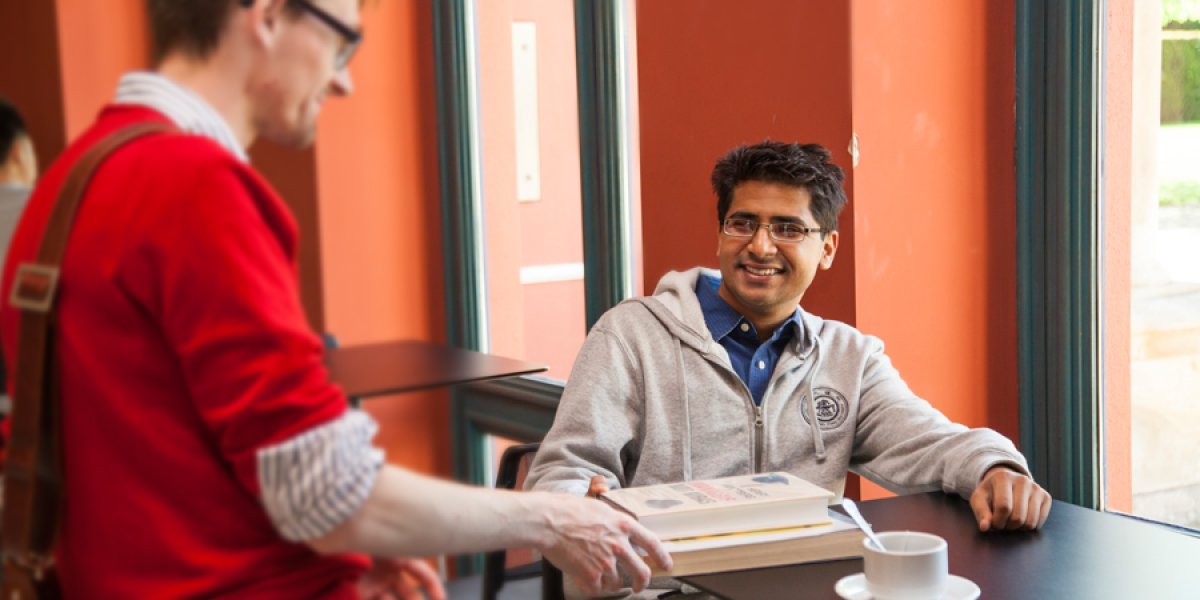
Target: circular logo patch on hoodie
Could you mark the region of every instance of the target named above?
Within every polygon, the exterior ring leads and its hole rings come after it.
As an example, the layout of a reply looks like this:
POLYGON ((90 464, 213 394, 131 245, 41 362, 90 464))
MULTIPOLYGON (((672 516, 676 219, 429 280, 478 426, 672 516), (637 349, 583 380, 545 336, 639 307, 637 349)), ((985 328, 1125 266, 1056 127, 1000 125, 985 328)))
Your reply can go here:
MULTIPOLYGON (((814 403, 819 428, 823 430, 830 430, 838 428, 846 421, 849 411, 848 402, 840 392, 831 388, 814 388, 814 403)), ((805 397, 801 402, 801 410, 803 418, 807 423, 811 423, 811 417, 809 413, 809 405, 805 397)))

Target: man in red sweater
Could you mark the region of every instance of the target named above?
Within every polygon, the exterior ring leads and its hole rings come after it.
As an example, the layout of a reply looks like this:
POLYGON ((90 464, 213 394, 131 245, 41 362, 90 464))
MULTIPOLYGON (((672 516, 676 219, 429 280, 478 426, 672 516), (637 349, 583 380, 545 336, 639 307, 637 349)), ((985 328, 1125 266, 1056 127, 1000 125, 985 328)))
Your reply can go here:
MULTIPOLYGON (((473 488, 423 476, 388 464, 371 442, 377 424, 348 405, 323 368, 321 343, 307 325, 297 299, 295 222, 280 198, 247 162, 245 149, 259 136, 299 148, 312 142, 318 110, 326 97, 350 94, 348 63, 359 42, 359 0, 147 0, 157 69, 123 76, 114 100, 50 168, 31 197, 3 270, 3 298, 8 298, 16 265, 34 258, 49 212, 67 173, 86 149, 126 125, 157 120, 178 130, 139 138, 116 151, 100 166, 82 199, 63 264, 58 300, 66 504, 56 562, 67 597, 350 598, 404 591, 402 572, 423 577, 431 596, 442 597, 440 586, 425 564, 395 557, 480 551, 508 546, 535 546, 591 593, 618 588, 624 571, 642 589, 650 575, 635 546, 663 565, 671 561, 652 534, 634 521, 591 499, 473 488)), ((0 317, 5 357, 14 357, 19 311, 5 302, 0 317)))

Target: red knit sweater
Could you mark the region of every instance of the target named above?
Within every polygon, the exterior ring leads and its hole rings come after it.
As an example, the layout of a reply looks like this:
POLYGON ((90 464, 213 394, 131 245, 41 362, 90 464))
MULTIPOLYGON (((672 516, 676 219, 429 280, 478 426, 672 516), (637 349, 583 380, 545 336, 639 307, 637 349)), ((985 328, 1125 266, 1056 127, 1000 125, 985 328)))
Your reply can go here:
MULTIPOLYGON (((60 576, 68 597, 91 598, 243 597, 262 598, 355 597, 354 583, 367 567, 363 557, 321 557, 303 545, 282 541, 260 504, 256 473, 256 451, 339 417, 347 407, 342 393, 328 382, 319 339, 310 331, 299 303, 296 270, 297 227, 286 206, 260 176, 210 139, 183 134, 145 136, 114 153, 98 170, 81 204, 65 257, 59 300, 66 505, 58 556, 60 576)), ((3 298, 7 299, 16 263, 33 258, 52 203, 65 176, 82 152, 121 125, 164 117, 145 108, 110 106, 43 176, 16 231, 3 273, 3 298)), ((6 361, 12 374, 19 313, 5 302, 0 317, 6 361)))

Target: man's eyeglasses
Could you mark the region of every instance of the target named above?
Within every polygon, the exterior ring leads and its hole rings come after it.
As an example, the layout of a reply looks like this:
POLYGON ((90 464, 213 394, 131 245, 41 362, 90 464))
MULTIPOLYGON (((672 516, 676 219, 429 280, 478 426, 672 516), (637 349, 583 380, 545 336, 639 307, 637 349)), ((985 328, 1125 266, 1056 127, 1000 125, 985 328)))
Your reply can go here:
POLYGON ((804 241, 809 233, 823 233, 824 229, 817 227, 808 227, 794 223, 760 223, 751 219, 735 218, 726 218, 723 223, 723 233, 732 237, 746 238, 753 237, 759 229, 765 227, 771 239, 777 242, 795 243, 804 241))
POLYGON ((340 71, 346 67, 363 40, 362 33, 352 28, 339 19, 307 0, 289 0, 289 3, 308 12, 338 33, 343 39, 344 43, 335 58, 335 70, 340 71))

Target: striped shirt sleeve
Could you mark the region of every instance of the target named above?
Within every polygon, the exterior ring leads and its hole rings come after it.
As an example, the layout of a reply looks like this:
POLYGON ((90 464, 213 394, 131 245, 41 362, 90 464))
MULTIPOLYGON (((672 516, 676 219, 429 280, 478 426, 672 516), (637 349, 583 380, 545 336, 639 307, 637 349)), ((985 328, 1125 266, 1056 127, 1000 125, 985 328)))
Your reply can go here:
POLYGON ((280 535, 288 541, 301 542, 320 538, 356 512, 366 499, 384 462, 383 452, 370 443, 378 429, 376 422, 363 411, 350 409, 337 419, 301 433, 281 443, 261 449, 256 454, 259 485, 265 510, 280 535))

